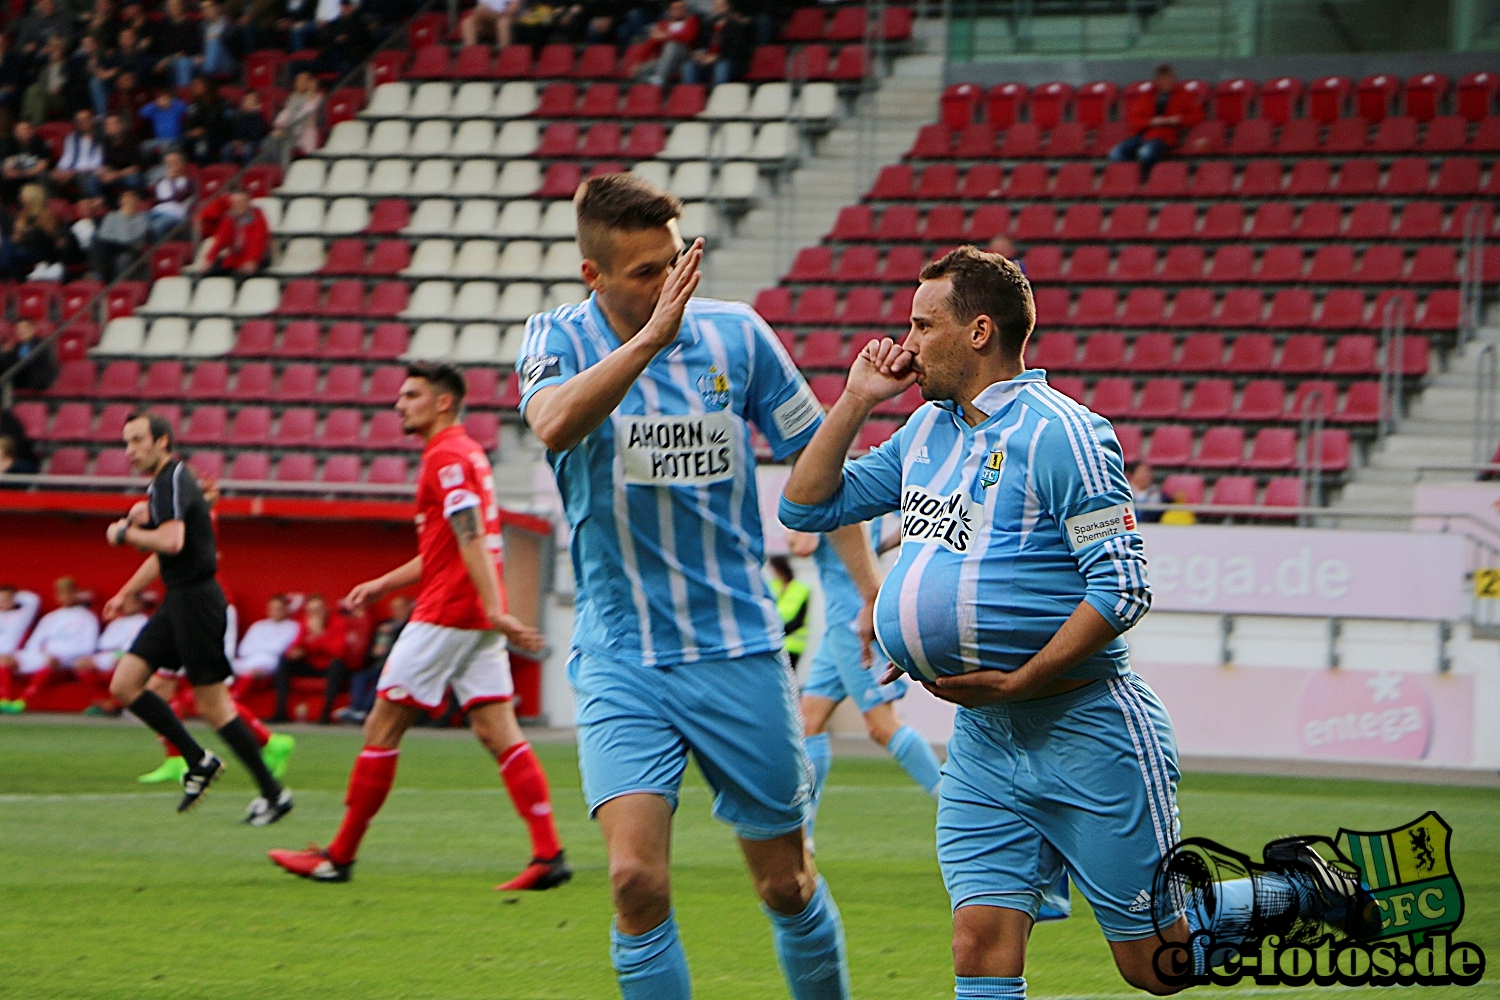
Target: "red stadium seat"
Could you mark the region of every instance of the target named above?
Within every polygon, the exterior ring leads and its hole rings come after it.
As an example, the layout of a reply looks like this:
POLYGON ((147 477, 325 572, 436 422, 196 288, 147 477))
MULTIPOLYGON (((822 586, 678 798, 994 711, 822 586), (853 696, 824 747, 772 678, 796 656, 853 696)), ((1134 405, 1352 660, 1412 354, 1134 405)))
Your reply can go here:
MULTIPOLYGON (((1070 240, 1094 240, 1101 237, 1104 221, 1102 208, 1096 204, 1074 204, 1068 208, 1064 214, 1058 234, 1061 239, 1070 240)), ((1026 236, 1021 235, 1022 226, 1018 225, 1017 239, 1026 240, 1026 236)))
POLYGON ((1211 322, 1214 306, 1214 298, 1212 290, 1205 288, 1190 288, 1180 290, 1174 298, 1171 316, 1166 321, 1166 325, 1183 328, 1201 328, 1211 322))
POLYGON ((1301 323, 1303 327, 1311 325, 1321 329, 1344 329, 1362 326, 1365 307, 1364 294, 1358 290, 1337 289, 1330 292, 1324 297, 1321 310, 1315 324, 1301 323))
POLYGON ((928 166, 923 170, 915 191, 915 197, 921 200, 947 200, 957 197, 958 183, 958 168, 950 164, 934 164, 928 166))
POLYGON ((359 365, 351 364, 333 365, 328 371, 321 396, 321 401, 325 403, 355 403, 364 401, 363 380, 363 371, 359 365))
POLYGON ((154 361, 147 371, 139 392, 140 397, 147 399, 175 399, 181 395, 184 375, 184 367, 182 362, 173 360, 154 361))
MULTIPOLYGON (((1121 249, 1116 265, 1114 280, 1129 283, 1148 282, 1157 280, 1170 281, 1174 279, 1164 275, 1158 279, 1158 262, 1155 246, 1129 245, 1121 249)), ((1188 249, 1197 250, 1197 247, 1187 248, 1172 247, 1167 251, 1168 264, 1164 265, 1163 270, 1171 266, 1171 259, 1174 252, 1180 249, 1188 249)), ((1202 266, 1202 256, 1199 250, 1198 263, 1198 274, 1194 277, 1201 276, 1202 266)), ((1075 251, 1075 268, 1077 255, 1075 251)))
POLYGON ((915 240, 917 234, 918 210, 912 205, 896 205, 887 208, 881 215, 880 221, 873 234, 875 239, 887 242, 894 242, 915 240))
POLYGON ((825 238, 830 240, 845 241, 866 240, 873 237, 873 211, 869 205, 852 205, 840 209, 834 225, 825 238))
POLYGON ((1054 370, 1076 370, 1077 340, 1073 333, 1049 332, 1042 334, 1029 343, 1027 351, 1027 361, 1030 366, 1054 370))
POLYGON ((492 79, 498 76, 494 60, 495 50, 489 46, 477 44, 463 47, 459 50, 453 64, 452 76, 462 79, 492 79))
MULTIPOLYGON (((1055 198, 1072 199, 1093 197, 1096 193, 1096 178, 1093 163, 1067 163, 1060 167, 1054 179, 1051 193, 1055 198)), ((1119 167, 1134 168, 1134 164, 1109 164, 1107 169, 1119 167)), ((1134 171, 1138 177, 1138 169, 1134 171)))
POLYGON ((965 174, 958 196, 965 200, 985 200, 998 198, 1003 186, 1002 174, 998 164, 981 164, 971 167, 965 174))
POLYGON ((1199 333, 1190 335, 1184 340, 1182 354, 1175 367, 1181 372, 1218 372, 1224 365, 1224 340, 1220 334, 1199 333))
POLYGON ((1225 379, 1202 379, 1195 384, 1186 403, 1182 408, 1181 416, 1186 419, 1197 421, 1215 421, 1227 419, 1230 415, 1233 399, 1233 383, 1225 379))
POLYGON ((1202 226, 1197 234, 1200 239, 1221 240, 1237 240, 1243 237, 1245 225, 1243 207, 1237 202, 1221 202, 1210 204, 1204 216, 1202 226))
POLYGON ((370 466, 368 480, 370 484, 387 485, 398 485, 406 483, 408 476, 408 468, 406 459, 399 456, 378 456, 373 459, 370 466))
POLYGON ((1351 89, 1351 82, 1346 78, 1338 76, 1325 76, 1315 80, 1308 86, 1308 117, 1318 122, 1328 124, 1343 116, 1348 95, 1351 89))
POLYGON ((375 203, 371 212, 371 220, 365 232, 375 235, 396 235, 410 223, 410 206, 405 199, 385 199, 375 203))
MULTIPOLYGON (((1069 261, 1068 280, 1074 283, 1091 283, 1109 280, 1110 256, 1109 248, 1102 246, 1086 246, 1074 249, 1069 261)), ((1026 257, 1027 278, 1033 282, 1055 279, 1059 274, 1061 259, 1061 248, 1056 246, 1041 246, 1028 251, 1026 257), (1047 277, 1050 270, 1051 278, 1047 277)))
POLYGON ((1057 126, 1064 118, 1067 110, 1072 101, 1074 90, 1071 85, 1061 82, 1052 82, 1041 86, 1032 91, 1030 99, 1031 121, 1041 129, 1048 130, 1057 126))
POLYGON ((1239 467, 1242 463, 1244 455, 1244 430, 1235 426, 1219 426, 1208 429, 1203 436, 1198 455, 1191 462, 1192 467, 1208 469, 1230 469, 1239 467))
POLYGON ((947 158, 953 155, 953 132, 943 123, 923 125, 905 156, 911 159, 920 159, 947 158))
POLYGON ((915 172, 911 166, 903 164, 895 164, 882 167, 867 197, 872 200, 898 200, 913 198, 915 191, 915 172))
POLYGON ((340 280, 332 283, 321 311, 324 316, 349 317, 364 315, 365 292, 363 283, 357 280, 340 280))
POLYGON ((382 410, 372 415, 366 440, 366 446, 373 449, 414 449, 417 445, 416 439, 407 435, 402 428, 400 416, 391 410, 382 410))
POLYGON ((78 440, 87 439, 93 423, 93 412, 89 404, 76 402, 62 404, 55 410, 50 428, 47 422, 47 412, 45 404, 33 401, 17 402, 11 411, 22 425, 27 435, 34 440, 78 440))
POLYGON ((1094 129, 1099 127, 1109 120, 1118 98, 1118 86, 1110 81, 1095 81, 1083 85, 1078 91, 1075 98, 1075 114, 1077 122, 1086 128, 1094 129))
POLYGON ((822 9, 815 7, 803 7, 793 11, 782 31, 782 39, 791 42, 814 42, 824 40, 825 23, 826 15, 822 9))
POLYGON ((1233 414, 1235 419, 1246 421, 1259 422, 1282 419, 1286 410, 1286 396, 1284 384, 1280 380, 1270 379, 1250 381, 1245 387, 1239 404, 1233 414))
POLYGON ((1278 373, 1289 375, 1308 375, 1322 372, 1325 366, 1326 344, 1322 336, 1313 334, 1298 334, 1287 337, 1275 368, 1278 373))
MULTIPOLYGON (((1216 326, 1228 328, 1254 328, 1261 325, 1264 306, 1261 293, 1258 289, 1248 288, 1233 288, 1226 293, 1212 322, 1216 326)), ((1275 303, 1273 300, 1272 311, 1273 317, 1275 312, 1275 303)), ((1284 293, 1277 293, 1278 297, 1284 293)))
POLYGON ((1271 122, 1264 119, 1249 119, 1236 125, 1227 150, 1232 156, 1261 156, 1271 151, 1273 134, 1271 122))
POLYGON ((585 46, 572 72, 575 77, 583 79, 610 79, 618 76, 617 51, 613 44, 592 44, 585 46))
POLYGON ((1377 126, 1373 137, 1370 141, 1369 148, 1371 152, 1385 154, 1410 152, 1418 147, 1418 131, 1416 119, 1408 116, 1399 116, 1385 119, 1377 126))
MULTIPOLYGON (((856 288, 849 292, 839 313, 838 321, 845 325, 873 325, 883 321, 882 307, 885 303, 883 292, 877 287, 856 288)), ((898 322, 904 322, 909 317, 901 317, 898 322)))
POLYGON ((1191 458, 1192 448, 1192 432, 1189 427, 1178 425, 1159 426, 1154 432, 1145 450, 1145 460, 1153 466, 1166 467, 1179 467, 1187 465, 1191 458))
POLYGON ((1149 379, 1143 386, 1139 400, 1134 409, 1134 416, 1138 419, 1154 420, 1174 418, 1183 407, 1183 387, 1180 380, 1173 378, 1149 379))
POLYGON ((1126 378, 1104 378, 1096 383, 1089 404, 1089 408, 1100 415, 1110 419, 1132 415, 1134 390, 1131 380, 1126 378))
POLYGON ((1359 117, 1370 123, 1382 122, 1391 112, 1394 99, 1401 89, 1401 82, 1398 78, 1388 74, 1377 74, 1363 78, 1358 84, 1356 90, 1356 109, 1359 117))
POLYGON ((182 443, 189 445, 210 445, 223 443, 227 437, 228 421, 226 408, 220 404, 195 407, 182 433, 182 443))
POLYGON ((1329 190, 1333 193, 1345 197, 1361 196, 1374 194, 1379 187, 1380 175, 1380 166, 1377 161, 1368 159, 1345 160, 1339 171, 1338 177, 1329 190))
POLYGON ((531 76, 541 79, 566 77, 572 75, 574 64, 574 50, 572 45, 563 43, 546 44, 541 50, 532 68, 531 76))
POLYGON ((1074 377, 1061 376, 1057 377, 1049 377, 1048 382, 1051 388, 1069 398, 1081 404, 1086 400, 1086 388, 1083 379, 1074 377))
POLYGON ((270 456, 263 452, 244 452, 237 455, 231 464, 227 477, 230 481, 263 482, 270 479, 270 456))
MULTIPOLYGON (((1419 247, 1412 260, 1411 269, 1405 280, 1414 283, 1448 284, 1458 281, 1458 262, 1456 249, 1449 245, 1428 245, 1419 247)), ((1380 247, 1372 247, 1367 253, 1367 257, 1378 249, 1387 249, 1380 247)), ((1393 248, 1399 253, 1400 247, 1393 248)))
POLYGON ((961 83, 947 86, 940 97, 940 122, 945 125, 952 131, 959 131, 974 122, 976 110, 982 105, 983 91, 978 85, 971 83, 961 83))
MULTIPOLYGON (((1348 225, 1343 234, 1347 239, 1382 240, 1387 239, 1391 231, 1391 204, 1386 201, 1373 201, 1356 204, 1350 215, 1348 225)), ((1333 212, 1333 206, 1326 204, 1320 208, 1329 216, 1326 224, 1315 229, 1305 225, 1302 231, 1308 235, 1333 237, 1339 235, 1339 228, 1335 218, 1342 212, 1333 212)), ((1308 206, 1310 210, 1321 206, 1308 206)))
POLYGON ((843 353, 842 334, 836 329, 810 332, 802 341, 792 355, 795 362, 800 369, 834 369, 842 367, 843 353))
POLYGON ((1000 143, 998 155, 1006 159, 1017 159, 1032 158, 1041 154, 1041 128, 1034 122, 1016 122, 1006 128, 1000 143))
POLYGON ((1166 307, 1166 296, 1163 290, 1155 288, 1137 288, 1130 291, 1126 297, 1119 321, 1122 325, 1134 327, 1156 326, 1163 324, 1166 307))
POLYGON ((280 345, 271 353, 280 358, 301 358, 316 357, 319 353, 320 328, 316 321, 295 321, 287 325, 283 330, 280 345))
POLYGON ((1046 155, 1054 159, 1079 157, 1086 155, 1087 145, 1087 131, 1081 122, 1062 122, 1049 132, 1046 145, 1046 155))
POLYGON ((780 45, 760 45, 753 50, 750 65, 744 79, 750 82, 780 81, 788 78, 788 54, 786 48, 780 45))
POLYGON ((1297 461, 1297 447, 1296 432, 1289 428, 1264 428, 1254 437, 1249 457, 1242 462, 1245 468, 1260 471, 1279 471, 1294 468, 1297 461))
MULTIPOLYGON (((1353 281, 1365 283, 1388 284, 1403 281, 1406 264, 1403 248, 1393 244, 1379 244, 1370 246, 1361 257, 1358 269, 1352 276, 1353 281)), ((1455 272, 1450 269, 1447 280, 1452 280, 1455 272)), ((1452 251, 1452 247, 1432 248, 1452 251)))
POLYGON ((995 236, 1009 231, 1011 222, 1009 208, 1003 204, 984 204, 976 208, 968 223, 964 239, 981 244, 989 242, 995 236))
POLYGON ((1102 372, 1116 371, 1123 368, 1125 363, 1126 341, 1123 333, 1106 333, 1091 334, 1083 343, 1083 354, 1076 367, 1080 370, 1102 372))
POLYGON ((1284 289, 1276 292, 1272 299, 1269 311, 1264 322, 1266 326, 1278 329, 1306 329, 1311 323, 1313 311, 1313 297, 1308 289, 1284 289))
POLYGON ((1129 370, 1143 372, 1166 371, 1174 369, 1175 341, 1169 333, 1144 333, 1135 339, 1129 362, 1124 366, 1129 370))
POLYGON ((1407 322, 1410 327, 1422 330, 1452 330, 1458 328, 1461 304, 1458 291, 1450 288, 1431 292, 1424 301, 1421 316, 1414 322, 1407 322))
POLYGON ((131 360, 116 360, 108 363, 104 369, 96 391, 97 395, 106 398, 134 397, 137 393, 140 381, 141 369, 139 362, 131 360))
POLYGON ((273 398, 273 369, 268 362, 251 362, 240 366, 236 374, 235 385, 228 398, 239 400, 260 400, 273 398))
MULTIPOLYGON (((1111 210, 1109 218, 1108 235, 1114 241, 1139 240, 1148 238, 1151 222, 1149 205, 1137 202, 1118 205, 1111 210)), ((1189 216, 1193 215, 1189 205, 1189 216)))
MULTIPOLYGON (((1249 282, 1254 261, 1252 248, 1244 244, 1231 243, 1219 247, 1209 264, 1206 279, 1202 273, 1202 251, 1196 247, 1174 247, 1169 253, 1169 262, 1173 252, 1192 250, 1197 251, 1197 268, 1196 272, 1189 266, 1175 280, 1187 282, 1203 280, 1213 284, 1237 284, 1249 282)), ((1267 251, 1268 255, 1278 249, 1274 247, 1267 251)), ((1184 263, 1191 264, 1190 258, 1184 263)))
POLYGON ((282 411, 275 437, 276 444, 283 446, 310 446, 318 442, 316 411, 309 407, 294 407, 282 411))
POLYGON ((1380 420, 1382 412, 1382 400, 1379 381, 1363 381, 1351 384, 1338 411, 1330 418, 1333 422, 1346 423, 1374 423, 1380 420))
POLYGON ((836 8, 823 36, 825 40, 835 42, 862 42, 866 36, 868 13, 867 8, 862 5, 836 8))
POLYGON ((1335 238, 1339 235, 1343 222, 1342 206, 1337 202, 1313 202, 1305 205, 1291 233, 1301 239, 1312 240, 1322 240, 1335 238))
POLYGON ((1253 373, 1268 372, 1273 369, 1274 341, 1269 334, 1241 334, 1231 342, 1229 355, 1223 370, 1230 373, 1253 373))
POLYGON ((225 439, 226 443, 236 446, 265 446, 271 444, 271 409, 265 406, 247 406, 241 408, 236 412, 225 439))
MULTIPOLYGON (((1159 241, 1169 241, 1181 239, 1198 238, 1198 220, 1195 206, 1187 203, 1172 203, 1163 206, 1158 212, 1151 230, 1152 237, 1159 241)), ((1120 217, 1123 207, 1116 209, 1112 216, 1111 236, 1118 238, 1114 224, 1120 217)))
POLYGON ((315 461, 313 455, 299 454, 285 455, 278 464, 275 481, 285 483, 301 483, 310 482, 314 480, 315 461))
POLYGON ((1296 118, 1282 124, 1272 151, 1276 154, 1285 156, 1296 155, 1306 155, 1318 152, 1320 147, 1321 127, 1318 121, 1308 118, 1296 118))
POLYGON ((998 130, 1007 130, 1018 121, 1020 110, 1030 91, 1024 84, 1013 82, 993 86, 985 96, 985 116, 987 121, 998 130))
POLYGON ((1262 118, 1276 125, 1283 125, 1295 115, 1297 103, 1303 91, 1302 80, 1292 77, 1281 77, 1264 82, 1260 91, 1260 113, 1262 118))
MULTIPOLYGON (((666 117, 662 106, 663 98, 662 89, 655 84, 647 83, 634 83, 626 91, 624 104, 619 113, 626 118, 645 118, 666 117)), ((372 466, 372 476, 375 471, 372 466)))
POLYGON ((915 283, 922 268, 927 260, 920 247, 910 246, 897 246, 890 250, 878 274, 878 280, 888 283, 915 283))
MULTIPOLYGON (((1006 182, 1006 197, 1013 199, 1031 199, 1047 197, 1050 181, 1047 167, 1040 163, 1026 163, 1018 165, 1011 170, 1006 182)), ((1090 184, 1092 175, 1090 170, 1090 184)))
POLYGON ((938 243, 958 242, 964 240, 965 228, 965 213, 962 205, 950 204, 937 206, 929 210, 923 219, 920 236, 925 240, 938 243))
MULTIPOLYGON (((1306 280, 1315 284, 1327 284, 1346 283, 1353 280, 1355 262, 1353 246, 1345 242, 1319 246, 1314 253, 1306 280)), ((1277 247, 1267 251, 1266 260, 1268 264, 1273 253, 1291 251, 1297 253, 1299 273, 1301 262, 1301 250, 1295 247, 1277 247)), ((1273 275, 1262 279, 1270 281, 1282 280, 1273 275)))
POLYGON ((791 318, 791 290, 786 288, 772 288, 759 291, 752 306, 758 314, 772 325, 789 322, 791 318))
POLYGON ((365 269, 366 249, 364 240, 355 238, 344 238, 333 241, 328 250, 324 264, 319 273, 327 275, 353 275, 363 273, 365 269))
POLYGON ((1038 327, 1047 327, 1066 324, 1069 318, 1070 298, 1067 289, 1061 288, 1044 287, 1034 290, 1033 296, 1036 313, 1036 322, 1038 327))
POLYGON ((86 359, 77 359, 61 363, 59 375, 47 393, 52 396, 93 396, 97 373, 95 363, 86 359))
POLYGON ((285 401, 308 402, 316 401, 319 397, 317 390, 318 372, 317 367, 311 364, 293 363, 283 369, 277 390, 277 396, 285 401))
POLYGON ((450 77, 453 73, 453 68, 450 49, 446 45, 428 44, 415 50, 412 61, 405 74, 410 79, 423 80, 440 79, 450 77))
MULTIPOLYGON (((318 442, 320 447, 351 447, 356 446, 360 443, 363 420, 362 414, 356 409, 335 409, 328 413, 318 442)), ((283 417, 283 428, 287 419, 283 417)))

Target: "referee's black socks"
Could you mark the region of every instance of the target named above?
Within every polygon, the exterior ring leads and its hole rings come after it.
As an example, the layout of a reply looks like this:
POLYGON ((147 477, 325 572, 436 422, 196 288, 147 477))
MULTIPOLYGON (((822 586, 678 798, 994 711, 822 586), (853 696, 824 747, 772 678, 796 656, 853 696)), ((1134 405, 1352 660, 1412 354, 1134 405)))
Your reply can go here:
POLYGON ((205 750, 192 737, 165 700, 150 690, 145 690, 128 706, 129 710, 174 746, 191 766, 202 760, 205 750))
POLYGON ((281 794, 282 787, 272 775, 262 760, 260 746, 253 733, 242 719, 236 715, 230 722, 217 730, 219 736, 241 760, 256 782, 263 797, 273 804, 281 794))

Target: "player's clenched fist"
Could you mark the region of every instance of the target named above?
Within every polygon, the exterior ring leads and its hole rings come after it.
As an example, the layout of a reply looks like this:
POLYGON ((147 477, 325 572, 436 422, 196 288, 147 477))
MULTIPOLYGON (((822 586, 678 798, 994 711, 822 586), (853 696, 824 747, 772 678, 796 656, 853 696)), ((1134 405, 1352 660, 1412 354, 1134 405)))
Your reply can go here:
POLYGON ((861 399, 872 406, 902 393, 916 381, 915 357, 911 351, 888 338, 867 343, 856 359, 847 381, 845 391, 861 399))

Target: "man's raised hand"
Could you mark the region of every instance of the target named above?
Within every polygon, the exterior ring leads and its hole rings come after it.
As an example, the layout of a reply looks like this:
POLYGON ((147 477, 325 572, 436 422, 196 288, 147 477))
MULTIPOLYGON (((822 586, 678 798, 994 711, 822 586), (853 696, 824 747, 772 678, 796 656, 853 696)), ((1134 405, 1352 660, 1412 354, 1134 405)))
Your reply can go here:
POLYGON ((846 383, 845 392, 857 397, 871 407, 899 395, 916 382, 917 374, 913 365, 914 357, 912 353, 888 338, 867 343, 855 360, 846 383))
POLYGON ((642 332, 660 349, 671 343, 676 339, 687 303, 700 283, 702 275, 699 268, 704 250, 704 240, 700 238, 694 241, 669 272, 652 315, 642 332))

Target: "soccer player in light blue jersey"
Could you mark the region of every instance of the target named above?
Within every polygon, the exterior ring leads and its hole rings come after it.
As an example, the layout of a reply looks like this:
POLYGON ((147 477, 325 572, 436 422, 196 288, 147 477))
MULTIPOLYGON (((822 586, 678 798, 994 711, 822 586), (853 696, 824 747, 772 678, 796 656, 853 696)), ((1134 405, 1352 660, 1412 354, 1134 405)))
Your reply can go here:
POLYGON ((823 417, 821 407, 765 322, 744 304, 695 298, 702 241, 685 249, 677 227, 679 201, 626 173, 590 179, 575 197, 583 278, 593 293, 587 301, 531 317, 521 351, 522 414, 548 451, 572 531, 571 553, 576 580, 576 621, 568 672, 577 697, 579 759, 585 797, 606 841, 615 909, 611 954, 624 1000, 683 1000, 692 987, 671 904, 668 865, 672 817, 690 750, 714 793, 714 815, 734 827, 771 926, 778 958, 796 1000, 843 1000, 850 995, 842 925, 833 898, 804 849, 802 827, 812 784, 791 672, 782 653, 783 627, 761 572, 764 558, 750 426, 761 431, 778 460, 794 455, 808 442, 823 417))
MULTIPOLYGON (((875 611, 876 636, 892 662, 959 707, 940 788, 937 853, 954 908, 956 996, 1023 998, 1024 956, 1030 929, 1064 866, 1094 909, 1124 979, 1139 988, 1172 993, 1155 975, 1151 958, 1162 942, 1153 924, 1149 897, 1156 866, 1178 839, 1175 742, 1166 712, 1148 686, 1130 672, 1122 633, 1150 607, 1145 561, 1115 436, 1106 421, 1048 387, 1043 372, 1023 370, 1022 353, 1035 318, 1028 284, 1013 264, 997 256, 962 247, 927 267, 913 302, 910 333, 901 346, 882 340, 862 351, 840 398, 794 468, 782 500, 781 519, 794 529, 823 531, 899 509, 902 516, 902 554, 881 588, 875 611), (890 441, 846 466, 843 458, 873 406, 916 383, 928 401, 890 441)), ((1170 940, 1187 940, 1187 921, 1177 918, 1165 931, 1170 940)))
MULTIPOLYGON (((871 573, 856 581, 850 574, 840 546, 879 547, 879 539, 870 540, 861 524, 858 536, 839 540, 819 534, 787 531, 789 552, 801 558, 812 557, 818 569, 824 602, 824 630, 802 690, 801 710, 805 726, 807 753, 816 775, 806 828, 809 851, 812 847, 816 814, 831 765, 831 745, 827 727, 833 712, 845 698, 852 698, 863 716, 870 739, 891 753, 918 785, 936 798, 941 768, 931 747, 913 728, 900 722, 892 704, 904 696, 908 687, 904 676, 881 683, 886 661, 875 663, 869 653, 869 644, 861 640, 859 616, 872 600, 879 587, 879 574, 871 573)), ((852 553, 848 562, 860 564, 852 553)))

